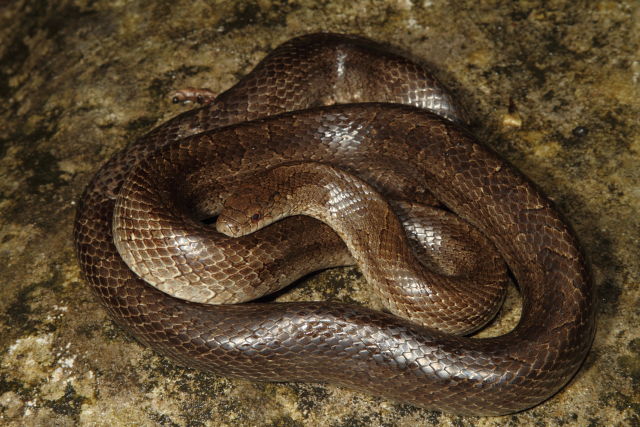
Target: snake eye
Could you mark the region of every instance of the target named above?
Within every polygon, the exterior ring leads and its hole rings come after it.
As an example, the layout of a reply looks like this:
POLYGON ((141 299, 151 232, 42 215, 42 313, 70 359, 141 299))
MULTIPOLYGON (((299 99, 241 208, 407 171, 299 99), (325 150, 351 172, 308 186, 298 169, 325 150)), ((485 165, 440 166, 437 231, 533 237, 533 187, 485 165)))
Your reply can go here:
POLYGON ((251 218, 252 221, 255 222, 259 221, 261 219, 262 215, 259 213, 254 213, 251 218))

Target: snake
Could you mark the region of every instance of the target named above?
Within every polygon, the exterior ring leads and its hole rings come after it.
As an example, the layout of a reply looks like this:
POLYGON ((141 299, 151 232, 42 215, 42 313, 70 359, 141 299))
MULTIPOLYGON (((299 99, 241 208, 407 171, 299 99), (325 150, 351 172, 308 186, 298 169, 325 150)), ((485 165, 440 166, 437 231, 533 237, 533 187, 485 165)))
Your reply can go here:
MULTIPOLYGON (((317 33, 295 37, 276 48, 234 86, 199 107, 175 116, 113 155, 90 180, 78 204, 73 238, 82 275, 112 320, 143 344, 181 365, 224 376, 260 381, 329 383, 419 407, 464 415, 504 415, 528 409, 552 397, 575 376, 589 351, 595 332, 594 287, 589 268, 574 232, 551 202, 530 180, 470 133, 463 109, 426 66, 397 49, 356 35, 317 33), (425 270, 425 263, 403 249, 411 234, 402 224, 418 204, 438 204, 445 213, 484 237, 504 261, 522 296, 522 315, 515 327, 502 335, 481 339, 468 334, 496 313, 495 306, 478 313, 454 275, 440 272, 435 281, 445 281, 444 289, 429 285, 417 289, 414 269, 425 270), (273 303, 268 301, 238 303, 283 286, 317 269, 352 263, 354 258, 366 279, 384 287, 376 293, 391 301, 388 310, 331 301, 273 303), (416 309, 430 314, 417 319, 407 312, 416 309), (389 282, 407 283, 408 290, 398 291, 389 282), (174 282, 181 289, 173 296, 165 292, 174 282), (193 301, 180 294, 193 288, 193 301), (466 317, 476 317, 472 324, 459 324, 466 317)), ((501 290, 487 297, 492 284, 467 290, 482 301, 501 299, 501 290)), ((454 243, 449 247, 464 262, 469 254, 454 243)), ((496 267, 491 249, 481 249, 496 267)), ((189 90, 177 100, 196 98, 189 90)), ((438 227, 419 225, 421 231, 438 227)))

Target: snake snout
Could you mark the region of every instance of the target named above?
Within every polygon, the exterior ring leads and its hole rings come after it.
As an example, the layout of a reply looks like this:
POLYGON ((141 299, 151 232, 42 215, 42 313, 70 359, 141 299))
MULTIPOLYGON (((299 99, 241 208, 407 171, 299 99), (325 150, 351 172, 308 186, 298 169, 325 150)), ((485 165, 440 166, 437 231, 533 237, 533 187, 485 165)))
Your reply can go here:
POLYGON ((230 218, 221 214, 217 219, 215 225, 218 232, 230 237, 239 237, 243 235, 241 228, 237 223, 230 218))

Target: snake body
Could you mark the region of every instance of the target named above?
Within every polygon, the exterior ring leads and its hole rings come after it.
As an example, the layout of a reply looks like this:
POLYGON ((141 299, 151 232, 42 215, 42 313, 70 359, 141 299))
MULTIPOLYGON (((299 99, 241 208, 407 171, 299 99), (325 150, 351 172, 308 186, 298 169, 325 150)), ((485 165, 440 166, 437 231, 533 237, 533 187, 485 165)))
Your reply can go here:
MULTIPOLYGON (((501 415, 532 407, 555 393, 573 377, 590 348, 595 328, 592 278, 573 234, 547 198, 535 186, 464 129, 462 114, 453 99, 425 68, 364 38, 331 34, 316 34, 296 38, 280 46, 234 87, 219 96, 211 105, 177 116, 119 152, 103 166, 89 184, 79 205, 73 234, 82 274, 113 319, 140 341, 183 365, 228 376, 258 380, 330 382, 423 407, 462 414, 501 415), (385 313, 346 304, 315 302, 276 304, 209 305, 179 300, 148 285, 131 270, 115 246, 113 233, 133 233, 128 236, 150 260, 141 269, 149 272, 183 268, 165 262, 179 259, 190 265, 170 276, 193 283, 200 272, 207 274, 205 263, 181 250, 200 249, 211 240, 212 229, 197 220, 218 212, 239 181, 248 180, 253 172, 285 163, 309 161, 330 164, 363 178, 385 195, 431 199, 431 195, 486 236, 501 254, 517 281, 523 297, 522 317, 513 331, 499 337, 480 339, 456 336, 385 313), (116 206, 125 211, 124 219, 114 221, 116 206)), ((339 239, 327 236, 326 227, 308 218, 291 217, 241 239, 215 240, 233 252, 221 281, 235 281, 242 290, 247 252, 269 259, 272 252, 282 252, 273 266, 259 264, 257 282, 264 276, 277 283, 288 268, 293 278, 313 269, 348 263, 339 239), (290 239, 292 249, 281 251, 290 239), (293 239, 303 233, 303 241, 293 239)), ((228 296, 226 288, 218 291, 222 303, 228 296)), ((205 252, 215 264, 217 252, 205 252)), ((465 306, 454 296, 448 302, 465 306)))

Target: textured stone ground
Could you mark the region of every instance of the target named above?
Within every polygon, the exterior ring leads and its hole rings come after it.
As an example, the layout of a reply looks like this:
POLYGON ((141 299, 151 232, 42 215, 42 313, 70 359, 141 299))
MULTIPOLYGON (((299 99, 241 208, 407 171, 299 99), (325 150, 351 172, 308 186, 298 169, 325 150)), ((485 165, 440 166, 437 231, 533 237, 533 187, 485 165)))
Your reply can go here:
MULTIPOLYGON (((457 1, 453 7, 440 0, 364 0, 325 2, 310 0, 206 1, 17 1, 0 3, 0 373, 0 424, 4 425, 357 426, 408 426, 431 425, 478 426, 518 425, 581 426, 640 426, 640 263, 638 259, 640 228, 640 107, 639 2, 633 1, 457 1), (598 289, 598 331, 592 352, 577 377, 555 397, 530 411, 503 418, 466 418, 426 411, 330 386, 314 384, 258 384, 215 377, 179 367, 145 349, 110 322, 80 278, 70 239, 75 203, 94 170, 125 143, 179 112, 167 97, 172 88, 205 86, 219 92, 231 85, 273 47, 295 35, 322 30, 359 33, 394 44, 437 66, 438 74, 462 100, 473 118, 475 132, 540 185, 555 201, 574 226, 591 261, 598 289)), ((324 272, 283 298, 330 298, 348 301, 367 301, 355 268, 324 272)), ((517 320, 518 305, 515 295, 492 331, 496 334, 517 320)))

